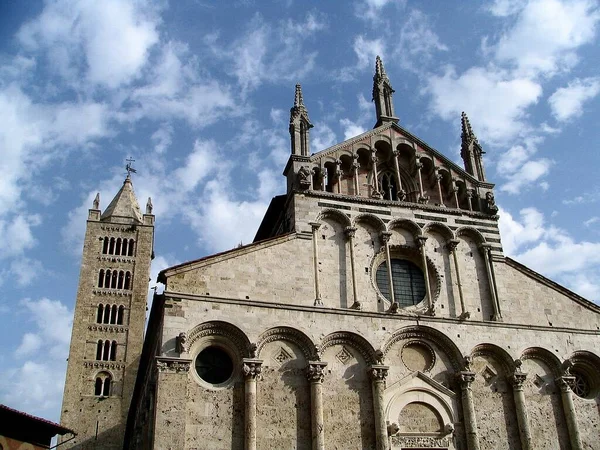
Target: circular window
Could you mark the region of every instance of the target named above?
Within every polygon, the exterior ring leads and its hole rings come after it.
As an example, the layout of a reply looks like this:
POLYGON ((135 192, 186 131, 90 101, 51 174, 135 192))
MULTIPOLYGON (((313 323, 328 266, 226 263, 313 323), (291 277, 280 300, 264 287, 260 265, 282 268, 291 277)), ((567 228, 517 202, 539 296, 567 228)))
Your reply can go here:
POLYGON ((225 382, 230 378, 233 373, 233 361, 226 351, 219 347, 213 346, 209 346, 200 352, 197 357, 195 363, 196 372, 201 379, 212 384, 220 384, 225 382))
POLYGON ((392 282, 394 294, 394 299, 392 300, 390 295, 388 270, 386 261, 382 262, 378 267, 376 273, 376 283, 382 295, 388 300, 397 302, 401 308, 416 305, 422 301, 426 293, 424 276, 420 268, 410 261, 401 259, 391 259, 392 282))
POLYGON ((590 385, 586 377, 582 374, 578 372, 573 373, 575 379, 573 387, 573 391, 578 397, 585 398, 589 398, 591 392, 590 385))

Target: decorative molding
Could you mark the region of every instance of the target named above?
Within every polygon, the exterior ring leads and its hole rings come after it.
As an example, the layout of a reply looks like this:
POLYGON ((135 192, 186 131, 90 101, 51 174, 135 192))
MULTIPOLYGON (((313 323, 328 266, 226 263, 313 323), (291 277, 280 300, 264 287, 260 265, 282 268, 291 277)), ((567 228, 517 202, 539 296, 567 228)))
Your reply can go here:
POLYGON ((452 441, 450 437, 435 437, 413 436, 400 436, 396 435, 391 437, 392 446, 402 448, 402 449, 409 448, 447 448, 451 446, 452 441))
POLYGON ((203 338, 211 336, 220 336, 225 338, 232 342, 242 356, 250 356, 253 350, 252 345, 245 334, 237 327, 227 322, 217 321, 211 321, 199 325, 195 327, 187 334, 188 348, 192 348, 195 342, 203 338))
POLYGON ((83 364, 84 367, 93 368, 116 369, 123 369, 127 366, 123 363, 104 361, 85 361, 83 364))
POLYGON ((382 365, 376 364, 378 365, 373 365, 369 368, 368 372, 371 379, 376 382, 383 382, 386 380, 389 370, 389 366, 382 365))
POLYGON ((347 350, 345 346, 342 346, 342 349, 336 354, 336 358, 344 365, 347 365, 349 361, 353 358, 352 354, 347 350))
POLYGON ((310 381, 308 382, 321 383, 324 381, 324 375, 325 375, 324 371, 327 364, 326 362, 316 361, 309 361, 306 371, 307 379, 310 381))
POLYGON ((302 352, 307 361, 310 360, 318 360, 320 359, 315 345, 310 338, 300 331, 290 327, 276 327, 268 330, 261 334, 257 343, 256 355, 260 356, 262 350, 266 344, 281 340, 290 342, 298 347, 302 352))
POLYGON ((344 345, 346 344, 351 346, 359 352, 367 364, 376 364, 377 360, 375 351, 367 340, 361 336, 350 332, 334 332, 325 337, 319 348, 319 354, 322 354, 329 347, 336 345, 344 345))
POLYGON ((100 324, 96 325, 90 325, 89 324, 88 329, 92 331, 111 332, 126 332, 130 329, 129 328, 125 326, 119 326, 105 325, 100 324))
POLYGON ((192 361, 188 359, 170 358, 164 358, 156 358, 156 367, 158 372, 165 373, 185 373, 189 372, 192 361))
POLYGON ((94 288, 92 291, 93 294, 105 296, 110 296, 131 297, 133 293, 131 290, 117 289, 106 289, 94 288))
POLYGON ((102 225, 99 228, 105 231, 114 232, 132 233, 131 234, 135 233, 137 225, 120 226, 110 225, 102 225))
POLYGON ((469 388, 471 384, 475 381, 476 375, 474 372, 464 371, 462 371, 458 373, 457 372, 456 376, 461 386, 461 388, 466 389, 464 388, 469 388))
POLYGON ((106 255, 102 254, 97 257, 98 261, 116 262, 119 263, 135 263, 136 259, 135 257, 128 256, 106 255))

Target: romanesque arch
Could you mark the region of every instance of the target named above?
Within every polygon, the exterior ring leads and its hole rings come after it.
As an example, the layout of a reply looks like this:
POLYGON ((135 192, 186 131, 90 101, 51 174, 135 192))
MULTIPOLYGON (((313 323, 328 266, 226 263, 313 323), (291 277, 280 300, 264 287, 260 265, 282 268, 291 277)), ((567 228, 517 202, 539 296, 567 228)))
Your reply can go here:
POLYGON ((302 352, 307 361, 314 361, 319 360, 319 354, 315 345, 309 337, 301 331, 294 328, 284 326, 271 328, 262 333, 259 337, 256 344, 256 352, 257 358, 261 358, 261 353, 266 344, 272 342, 281 340, 290 342, 296 345, 302 352))
POLYGON ((233 344, 235 348, 239 353, 241 357, 251 357, 253 353, 253 347, 245 333, 233 324, 222 321, 210 321, 198 325, 191 329, 187 334, 188 346, 189 348, 193 347, 196 342, 203 338, 213 336, 218 336, 226 339, 233 344))

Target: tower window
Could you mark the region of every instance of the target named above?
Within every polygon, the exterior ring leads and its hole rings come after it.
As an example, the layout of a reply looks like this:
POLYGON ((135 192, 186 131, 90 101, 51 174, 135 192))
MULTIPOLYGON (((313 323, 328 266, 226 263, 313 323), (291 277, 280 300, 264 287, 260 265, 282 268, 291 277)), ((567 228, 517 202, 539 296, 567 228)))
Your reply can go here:
POLYGON ((380 177, 379 184, 383 198, 387 200, 397 200, 397 188, 395 175, 390 172, 384 172, 380 177))
POLYGON ((109 248, 109 252, 108 253, 112 255, 113 253, 114 255, 115 245, 115 239, 113 236, 110 240, 109 248))
POLYGON ((110 323, 112 324, 116 324, 117 318, 117 305, 112 305, 111 312, 111 316, 110 323))
POLYGON ((103 246, 102 253, 104 254, 108 254, 109 246, 109 239, 106 235, 103 240, 103 246))
POLYGON ((128 270, 125 274, 124 289, 128 290, 131 289, 131 275, 129 271, 128 270))
POLYGON ((104 306, 101 304, 99 305, 98 305, 96 322, 98 323, 102 323, 103 317, 104 306))
POLYGON ((116 242, 115 253, 116 255, 120 255, 121 253, 121 246, 122 240, 121 238, 117 238, 116 242))
MULTIPOLYGON (((415 305, 419 303, 424 299, 426 291, 425 286, 425 280, 422 271, 413 263, 407 260, 399 259, 391 259, 392 277, 392 282, 394 293, 394 301, 398 303, 400 307, 406 307, 415 305)), ((389 288, 389 277, 388 273, 387 262, 383 261, 376 270, 376 283, 381 293, 387 300, 392 301, 389 288)))
POLYGON ((104 308, 104 312, 103 323, 108 324, 110 319, 110 305, 106 304, 104 308))
POLYGON ((130 239, 128 245, 128 251, 127 255, 129 256, 133 256, 134 254, 134 245, 135 243, 133 239, 130 239))
POLYGON ((112 382, 111 375, 106 372, 100 372, 96 377, 94 385, 94 395, 99 396, 110 396, 111 386, 112 382))
POLYGON ((119 325, 123 325, 124 311, 124 306, 122 305, 121 304, 118 308, 117 320, 117 324, 119 325))

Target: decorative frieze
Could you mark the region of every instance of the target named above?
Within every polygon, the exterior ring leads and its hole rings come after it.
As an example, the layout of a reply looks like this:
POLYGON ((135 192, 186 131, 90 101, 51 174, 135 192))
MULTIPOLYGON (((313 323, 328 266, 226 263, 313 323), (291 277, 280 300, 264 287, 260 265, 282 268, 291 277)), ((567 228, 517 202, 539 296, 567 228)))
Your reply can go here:
POLYGON ((169 358, 156 358, 156 367, 158 372, 165 373, 185 373, 189 372, 192 361, 187 359, 169 358))
POLYGON ((391 436, 392 448, 448 448, 451 444, 451 437, 433 437, 411 436, 391 436))
POLYGON ((93 331, 108 332, 123 333, 129 330, 129 328, 127 327, 122 326, 100 325, 89 325, 88 328, 89 330, 93 331))
POLYGON ((249 378, 255 380, 260 379, 260 375, 262 371, 262 366, 263 360, 245 358, 243 359, 242 372, 245 378, 247 379, 249 378))
POLYGON ((98 361, 85 361, 83 364, 84 367, 90 368, 107 369, 111 369, 116 370, 125 368, 125 364, 116 362, 98 361))
POLYGON ((93 294, 101 296, 112 296, 127 297, 131 297, 132 295, 132 291, 128 290, 110 289, 93 289, 92 292, 93 294))

